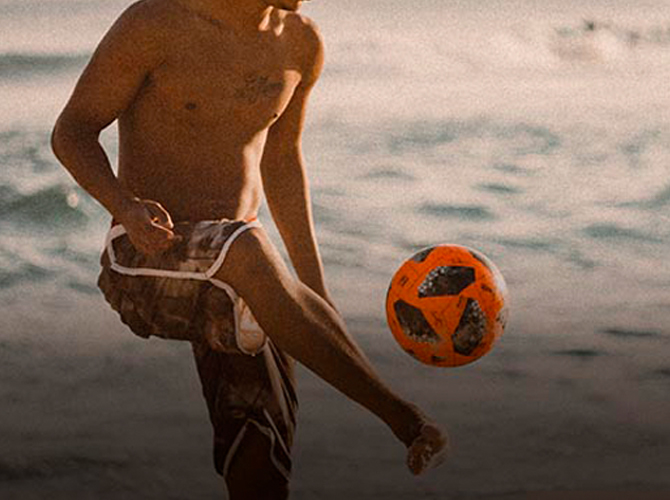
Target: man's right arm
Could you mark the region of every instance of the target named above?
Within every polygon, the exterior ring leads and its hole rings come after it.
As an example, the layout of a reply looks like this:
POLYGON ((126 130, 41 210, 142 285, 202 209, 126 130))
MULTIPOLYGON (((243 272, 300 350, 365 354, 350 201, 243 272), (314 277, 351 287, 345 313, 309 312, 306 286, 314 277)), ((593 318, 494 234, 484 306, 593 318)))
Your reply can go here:
POLYGON ((120 184, 99 141, 99 134, 125 111, 130 105, 151 71, 162 62, 160 31, 152 28, 151 12, 146 2, 139 2, 125 11, 102 40, 80 78, 72 95, 58 119, 52 134, 52 147, 56 156, 79 184, 108 210, 114 218, 125 226, 134 245, 145 253, 154 253, 168 248, 173 235, 164 225, 167 214, 152 214, 142 202, 128 189, 120 184))

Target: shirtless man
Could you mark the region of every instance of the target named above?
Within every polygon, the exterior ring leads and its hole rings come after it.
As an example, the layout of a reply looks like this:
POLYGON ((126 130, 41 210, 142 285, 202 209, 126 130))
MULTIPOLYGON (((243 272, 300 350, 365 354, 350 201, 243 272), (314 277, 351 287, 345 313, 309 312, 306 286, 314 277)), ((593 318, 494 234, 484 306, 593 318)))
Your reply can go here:
MULTIPOLYGON (((340 391, 378 416, 407 448, 407 465, 415 475, 434 465, 447 449, 447 436, 414 405, 398 397, 380 379, 347 332, 326 289, 315 237, 301 150, 301 138, 308 97, 322 68, 322 41, 314 24, 299 13, 300 0, 141 0, 126 10, 105 36, 82 75, 53 132, 53 151, 79 184, 108 210, 130 244, 113 252, 145 269, 201 250, 202 243, 228 239, 217 265, 198 275, 208 285, 226 286, 233 304, 240 297, 270 341, 263 356, 238 355, 244 376, 235 383, 245 385, 246 377, 276 381, 270 390, 283 392, 280 415, 293 394, 291 362, 284 353, 299 361, 340 391), (298 277, 292 275, 256 218, 264 194, 298 277), (119 165, 116 177, 98 140, 100 132, 117 119, 119 128, 119 165), (222 221, 222 237, 201 236, 200 231, 219 231, 217 224, 202 228, 197 221, 222 221), (263 375, 256 377, 251 359, 261 359, 263 375)), ((292 412, 282 422, 273 421, 264 407, 252 415, 233 415, 241 424, 229 436, 220 407, 235 387, 221 385, 216 379, 233 363, 223 344, 214 319, 202 328, 209 342, 191 338, 214 429, 217 470, 224 475, 231 499, 287 498, 290 457, 268 456, 273 449, 290 448, 292 412), (226 449, 217 455, 217 444, 226 449)), ((131 294, 132 283, 153 278, 130 276, 133 264, 120 264, 105 253, 100 284, 108 300, 137 334, 169 337, 149 324, 141 308, 151 306, 153 319, 167 303, 160 288, 152 304, 138 305, 155 291, 142 284, 141 293, 131 294)), ((217 299, 197 308, 217 314, 217 299)), ((199 263, 175 264, 177 270, 199 263)))

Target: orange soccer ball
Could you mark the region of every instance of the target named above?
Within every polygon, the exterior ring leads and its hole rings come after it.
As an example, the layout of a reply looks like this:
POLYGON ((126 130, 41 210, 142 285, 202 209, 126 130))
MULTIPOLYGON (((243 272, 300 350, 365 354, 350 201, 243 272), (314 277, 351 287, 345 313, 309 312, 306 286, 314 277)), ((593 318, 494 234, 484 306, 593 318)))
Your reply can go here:
POLYGON ((405 351, 423 363, 435 366, 450 367, 471 363, 489 352, 497 338, 502 335, 507 319, 507 289, 503 276, 493 263, 479 252, 462 246, 445 244, 427 248, 417 253, 403 263, 391 280, 386 299, 387 321, 396 340, 405 351))

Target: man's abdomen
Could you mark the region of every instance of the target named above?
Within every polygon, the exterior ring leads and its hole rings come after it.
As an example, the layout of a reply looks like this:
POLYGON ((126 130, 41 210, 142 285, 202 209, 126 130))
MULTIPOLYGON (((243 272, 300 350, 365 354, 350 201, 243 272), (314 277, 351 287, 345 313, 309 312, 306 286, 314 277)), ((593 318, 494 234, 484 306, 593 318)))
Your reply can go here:
POLYGON ((157 139, 139 137, 135 134, 125 134, 121 127, 119 162, 119 178, 136 196, 157 201, 167 209, 174 220, 201 220, 222 218, 247 219, 256 215, 262 196, 262 187, 259 168, 262 145, 261 141, 254 141, 244 146, 227 143, 225 136, 214 137, 204 132, 197 138, 175 134, 160 134, 157 139))

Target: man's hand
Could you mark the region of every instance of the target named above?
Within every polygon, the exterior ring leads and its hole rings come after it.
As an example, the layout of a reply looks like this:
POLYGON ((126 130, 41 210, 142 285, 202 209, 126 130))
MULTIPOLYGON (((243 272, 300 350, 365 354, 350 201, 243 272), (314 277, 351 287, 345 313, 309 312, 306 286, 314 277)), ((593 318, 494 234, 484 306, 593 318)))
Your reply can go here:
POLYGON ((172 230, 174 225, 168 212, 157 202, 150 200, 141 200, 135 197, 121 215, 116 217, 117 221, 123 225, 133 246, 140 252, 146 255, 157 255, 169 249, 179 238, 172 230))

